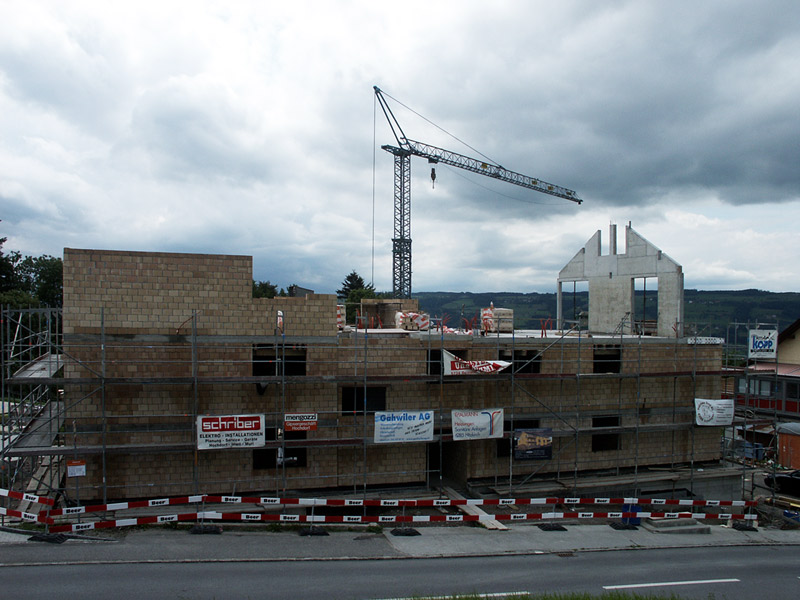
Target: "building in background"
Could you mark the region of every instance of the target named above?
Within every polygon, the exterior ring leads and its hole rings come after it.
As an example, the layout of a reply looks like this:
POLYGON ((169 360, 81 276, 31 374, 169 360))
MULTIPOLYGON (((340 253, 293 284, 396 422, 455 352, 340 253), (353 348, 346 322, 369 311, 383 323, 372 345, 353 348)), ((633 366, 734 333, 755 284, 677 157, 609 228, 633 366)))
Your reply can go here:
POLYGON ((736 378, 734 395, 737 406, 747 417, 740 429, 740 437, 745 448, 753 448, 749 457, 754 458, 759 448, 777 448, 776 458, 778 465, 800 469, 800 318, 779 333, 776 329, 761 328, 750 330, 748 347, 749 358, 745 367, 739 370, 736 378), (753 345, 770 346, 766 351, 753 353, 753 345))

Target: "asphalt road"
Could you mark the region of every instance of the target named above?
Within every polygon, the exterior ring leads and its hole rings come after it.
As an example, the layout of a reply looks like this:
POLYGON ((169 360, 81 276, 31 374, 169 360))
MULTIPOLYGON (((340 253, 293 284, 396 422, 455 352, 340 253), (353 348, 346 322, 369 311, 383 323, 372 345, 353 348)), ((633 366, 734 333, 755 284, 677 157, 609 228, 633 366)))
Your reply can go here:
POLYGON ((606 589, 623 589, 644 594, 677 594, 682 598, 744 600, 759 598, 794 600, 800 596, 800 565, 794 548, 763 546, 753 547, 659 549, 518 556, 442 558, 430 559, 327 561, 311 560, 280 562, 141 563, 37 566, 5 566, 0 569, 2 597, 16 600, 52 597, 65 600, 168 598, 175 599, 302 598, 312 600, 399 598, 414 596, 476 593, 581 591, 599 595, 606 589))

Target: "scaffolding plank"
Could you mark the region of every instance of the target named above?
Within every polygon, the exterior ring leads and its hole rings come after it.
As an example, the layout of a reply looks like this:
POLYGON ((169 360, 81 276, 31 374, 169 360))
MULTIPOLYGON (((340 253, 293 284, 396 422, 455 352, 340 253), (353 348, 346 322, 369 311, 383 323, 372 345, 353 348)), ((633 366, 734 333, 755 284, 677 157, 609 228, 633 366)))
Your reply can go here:
POLYGON ((62 355, 57 354, 47 353, 26 365, 14 373, 13 377, 19 379, 32 379, 53 378, 56 373, 63 365, 62 355))
POLYGON ((64 422, 64 417, 62 407, 62 403, 57 401, 49 401, 36 418, 26 427, 24 432, 16 439, 8 453, 9 455, 13 455, 13 449, 22 448, 48 446, 52 445, 56 438, 60 429, 64 422))
MULTIPOLYGON (((458 505, 457 508, 462 512, 468 515, 478 516, 479 518, 484 516, 488 517, 489 515, 479 507, 474 505, 458 505)), ((482 524, 488 529, 493 530, 508 530, 507 526, 494 519, 482 520, 482 524)), ((443 490, 448 497, 452 500, 462 500, 466 499, 465 497, 450 487, 444 486, 443 490)))

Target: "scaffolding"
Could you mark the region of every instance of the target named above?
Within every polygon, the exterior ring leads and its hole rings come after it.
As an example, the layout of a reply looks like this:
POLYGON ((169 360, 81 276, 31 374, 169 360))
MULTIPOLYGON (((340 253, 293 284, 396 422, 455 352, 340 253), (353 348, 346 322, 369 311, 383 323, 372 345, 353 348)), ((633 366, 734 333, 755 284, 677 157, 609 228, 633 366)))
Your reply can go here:
POLYGON ((59 453, 40 455, 25 455, 24 448, 50 446, 57 443, 58 434, 63 422, 59 378, 62 365, 59 350, 61 346, 61 313, 59 309, 22 309, 12 310, 3 308, 0 320, 2 382, 0 388, 0 487, 35 494, 41 490, 51 491, 60 487, 64 474, 62 457, 59 453))
POLYGON ((199 309, 177 324, 173 334, 141 335, 107 332, 102 308, 99 332, 63 336, 59 310, 3 310, 2 336, 3 408, 2 488, 60 496, 68 504, 83 499, 122 499, 191 493, 284 492, 288 490, 339 490, 356 496, 404 486, 422 486, 440 494, 445 485, 455 485, 474 494, 502 494, 557 489, 571 495, 587 489, 625 491, 634 496, 650 491, 690 496, 702 495, 697 466, 719 465, 721 453, 718 433, 695 427, 693 397, 721 396, 721 343, 713 341, 623 334, 591 335, 574 324, 568 329, 483 334, 479 331, 448 332, 435 318, 427 332, 362 328, 363 318, 331 336, 291 336, 276 328, 272 335, 208 335, 199 309), (199 450, 198 416, 263 413, 266 423, 265 444, 253 449, 199 450), (373 439, 374 412, 409 409, 434 413, 434 436, 428 443, 380 444, 373 439), (503 438, 459 442, 452 439, 451 409, 489 407, 504 410, 503 438), (445 376, 442 364, 444 350, 465 358, 507 360, 513 366, 496 375, 445 376), (549 460, 521 460, 515 456, 513 438, 519 430, 543 431, 552 438, 549 460), (313 431, 289 431, 286 415, 314 414, 313 431), (66 461, 87 464, 87 476, 67 477, 66 461))
POLYGON ((737 418, 733 425, 725 430, 722 443, 724 460, 742 465, 742 495, 751 497, 767 494, 775 501, 775 489, 763 485, 754 474, 757 468, 774 476, 780 467, 778 460, 778 426, 782 421, 798 419, 797 411, 788 410, 786 390, 781 386, 779 362, 777 351, 774 360, 759 363, 759 359, 750 359, 748 349, 749 334, 753 331, 779 331, 779 324, 775 322, 733 322, 727 327, 724 358, 723 397, 734 399, 737 407, 737 418))

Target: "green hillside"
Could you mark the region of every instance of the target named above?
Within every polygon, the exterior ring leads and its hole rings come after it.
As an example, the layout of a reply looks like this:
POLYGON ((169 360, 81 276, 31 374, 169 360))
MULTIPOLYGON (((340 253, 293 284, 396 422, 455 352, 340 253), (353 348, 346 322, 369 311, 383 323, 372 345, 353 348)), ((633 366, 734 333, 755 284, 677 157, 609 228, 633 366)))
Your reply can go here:
MULTIPOLYGON (((777 293, 751 289, 736 291, 715 291, 685 290, 685 324, 700 335, 726 337, 736 323, 750 325, 757 323, 774 324, 781 330, 800 318, 800 293, 794 292, 777 293)), ((539 329, 547 319, 555 319, 557 312, 556 293, 524 293, 502 292, 473 293, 465 292, 421 292, 413 295, 419 300, 421 309, 436 318, 442 318, 449 327, 458 327, 465 320, 470 321, 479 316, 479 310, 493 303, 495 307, 510 308, 514 310, 515 324, 516 329, 539 329)), ((588 292, 579 292, 575 295, 564 292, 564 316, 569 319, 588 309, 588 292)), ((656 317, 655 291, 648 291, 646 298, 648 320, 656 317)), ((636 305, 639 310, 643 302, 641 292, 637 292, 636 305)))

